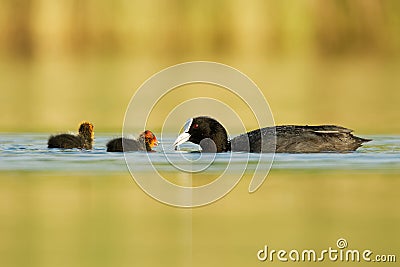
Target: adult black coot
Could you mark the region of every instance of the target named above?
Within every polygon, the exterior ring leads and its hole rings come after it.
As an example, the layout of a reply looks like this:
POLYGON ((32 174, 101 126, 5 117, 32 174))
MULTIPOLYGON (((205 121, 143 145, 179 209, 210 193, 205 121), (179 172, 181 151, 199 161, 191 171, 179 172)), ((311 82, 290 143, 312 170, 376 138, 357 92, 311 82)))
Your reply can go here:
POLYGON ((138 139, 137 140, 125 138, 117 138, 112 140, 107 143, 107 152, 112 152, 135 151, 152 151, 152 148, 157 145, 158 141, 156 137, 150 130, 146 130, 140 134, 138 139))
POLYGON ((48 148, 55 148, 70 149, 74 148, 85 149, 89 150, 92 149, 92 145, 94 137, 94 130, 93 132, 94 126, 89 122, 81 122, 77 135, 71 134, 62 134, 54 136, 50 136, 48 143, 48 148))
POLYGON ((308 126, 288 125, 268 127, 251 131, 236 137, 229 141, 227 135, 225 128, 217 121, 213 118, 201 116, 189 119, 184 126, 184 132, 178 136, 174 143, 175 147, 187 141, 192 142, 201 146, 203 152, 217 152, 238 151, 253 152, 257 153, 264 152, 291 153, 307 153, 330 152, 345 152, 354 151, 364 143, 372 140, 357 137, 353 135, 351 130, 343 127, 332 125, 308 126))

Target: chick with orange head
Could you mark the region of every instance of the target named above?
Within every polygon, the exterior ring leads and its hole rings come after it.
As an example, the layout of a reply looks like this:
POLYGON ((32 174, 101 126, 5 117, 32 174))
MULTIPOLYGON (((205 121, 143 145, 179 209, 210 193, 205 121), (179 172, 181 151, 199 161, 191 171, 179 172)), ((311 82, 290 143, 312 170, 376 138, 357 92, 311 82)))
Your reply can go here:
POLYGON ((138 151, 142 151, 153 152, 152 148, 158 145, 158 141, 154 133, 149 130, 146 130, 140 134, 138 138, 139 139, 130 139, 123 137, 117 138, 112 140, 107 143, 107 152, 119 152, 138 151))

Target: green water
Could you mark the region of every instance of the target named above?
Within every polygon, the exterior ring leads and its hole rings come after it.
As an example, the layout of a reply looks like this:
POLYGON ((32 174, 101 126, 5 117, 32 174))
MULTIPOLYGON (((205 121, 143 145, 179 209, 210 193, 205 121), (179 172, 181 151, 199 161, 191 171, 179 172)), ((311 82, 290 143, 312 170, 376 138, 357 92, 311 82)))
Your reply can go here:
MULTIPOLYGON (((1 172, 0 187, 0 236, 0 261, 2 266, 219 266, 256 266, 260 264, 256 257, 257 251, 267 245, 276 249, 323 249, 335 246, 337 238, 345 238, 352 249, 370 249, 377 253, 398 254, 400 235, 399 226, 400 220, 398 187, 400 183, 398 174, 345 171, 284 171, 272 170, 264 185, 254 194, 247 193, 247 186, 250 180, 248 176, 226 197, 211 205, 194 209, 180 209, 161 204, 142 192, 127 173, 107 174, 96 173, 83 175, 78 173, 46 172, 1 172)), ((339 264, 327 261, 323 266, 335 266, 339 264)), ((274 262, 277 266, 289 264, 274 262)))
MULTIPOLYGON (((256 253, 266 245, 271 249, 299 250, 312 249, 319 251, 330 247, 337 248, 336 241, 344 237, 348 243, 348 249, 371 250, 376 255, 398 255, 400 246, 400 198, 398 192, 400 185, 398 136, 374 136, 375 140, 356 152, 348 154, 278 155, 266 180, 259 190, 252 194, 248 194, 248 186, 252 177, 251 166, 239 183, 227 196, 212 204, 192 209, 175 208, 158 202, 143 192, 133 180, 124 163, 123 154, 105 152, 104 146, 110 135, 98 135, 93 151, 72 150, 68 151, 46 149, 46 134, 2 134, 2 143, 0 149, 0 266, 7 266, 252 266, 266 265, 281 266, 302 266, 309 263, 271 261, 259 262, 256 253)), ((182 178, 177 170, 171 171, 163 161, 160 153, 151 153, 154 162, 172 182, 180 182, 182 178)), ((224 166, 227 154, 216 158, 217 171, 224 166)), ((205 184, 215 178, 205 175, 196 178, 199 184, 205 184)), ((342 262, 333 262, 326 259, 322 266, 341 266, 342 262)), ((238 155, 232 162, 239 161, 243 155, 238 155)), ((153 175, 144 169, 141 175, 153 175)), ((133 153, 140 159, 144 153, 133 153)), ((359 266, 366 263, 345 263, 359 266)), ((198 157, 195 153, 188 156, 198 157)), ((170 154, 178 153, 171 150, 170 154)))

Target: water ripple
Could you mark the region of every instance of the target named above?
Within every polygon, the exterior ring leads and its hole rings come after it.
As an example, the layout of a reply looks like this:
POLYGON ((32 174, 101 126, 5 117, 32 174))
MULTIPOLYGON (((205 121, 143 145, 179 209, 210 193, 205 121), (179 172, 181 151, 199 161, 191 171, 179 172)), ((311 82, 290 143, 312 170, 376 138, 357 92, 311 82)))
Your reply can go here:
MULTIPOLYGON (((47 141, 48 135, 27 133, 7 134, 2 133, 0 137, 0 171, 76 171, 103 172, 126 171, 125 161, 122 153, 112 153, 106 152, 105 145, 112 135, 107 136, 103 135, 96 136, 94 149, 90 151, 75 149, 64 150, 47 148, 47 141)), ((355 152, 349 153, 288 154, 276 154, 272 169, 337 170, 378 170, 392 172, 400 172, 400 136, 394 135, 380 135, 378 136, 366 136, 374 140, 355 152)), ((163 153, 131 152, 139 166, 143 161, 143 172, 150 167, 145 164, 144 155, 149 156, 154 166, 160 171, 177 171, 167 161, 164 152, 171 158, 178 159, 181 153, 187 153, 184 157, 195 160, 199 157, 197 153, 188 153, 197 149, 196 145, 187 144, 180 153, 172 149, 173 136, 164 140, 160 140, 164 146, 159 146, 156 150, 163 153)), ((247 171, 253 171, 257 166, 259 155, 243 153, 219 153, 208 171, 222 172, 229 162, 234 169, 236 163, 241 169, 243 161, 249 160, 247 171)), ((261 156, 261 162, 258 167, 263 168, 263 156, 261 156)), ((197 163, 188 161, 181 165, 197 163)), ((265 157, 265 161, 269 161, 270 157, 265 157)))

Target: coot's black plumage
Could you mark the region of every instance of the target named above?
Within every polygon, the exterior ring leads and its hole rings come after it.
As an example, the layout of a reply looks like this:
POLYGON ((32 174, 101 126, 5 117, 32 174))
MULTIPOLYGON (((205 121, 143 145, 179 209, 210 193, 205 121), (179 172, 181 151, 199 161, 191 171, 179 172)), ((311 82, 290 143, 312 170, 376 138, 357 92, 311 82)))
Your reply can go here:
POLYGON ((257 153, 264 152, 291 153, 342 152, 354 151, 364 143, 371 140, 358 137, 353 135, 351 130, 343 127, 332 125, 310 126, 287 125, 262 128, 238 136, 229 141, 225 128, 219 122, 212 118, 208 117, 197 117, 188 120, 185 125, 183 133, 175 140, 174 146, 190 141, 201 146, 203 152, 217 152, 238 151, 253 152, 257 153))
POLYGON ((107 143, 107 152, 112 152, 135 151, 152 151, 152 148, 157 145, 157 138, 151 131, 147 130, 140 134, 138 139, 137 140, 125 138, 121 137, 122 138, 117 138, 112 140, 107 143))
POLYGON ((92 145, 94 137, 94 130, 93 132, 94 126, 89 122, 81 122, 77 135, 69 134, 62 134, 54 136, 50 136, 48 143, 48 148, 55 148, 70 149, 74 148, 85 149, 89 150, 92 149, 92 145))

